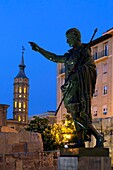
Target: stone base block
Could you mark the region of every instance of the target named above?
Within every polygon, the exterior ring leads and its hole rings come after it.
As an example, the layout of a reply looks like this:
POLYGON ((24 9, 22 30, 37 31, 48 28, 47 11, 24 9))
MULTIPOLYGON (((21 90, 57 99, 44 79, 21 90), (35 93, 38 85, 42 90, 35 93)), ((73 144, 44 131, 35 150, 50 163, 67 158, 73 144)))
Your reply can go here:
POLYGON ((60 156, 69 156, 67 157, 71 156, 74 157, 72 156, 76 157, 74 156, 79 157, 88 157, 86 156, 91 157, 109 157, 109 149, 107 148, 68 148, 66 149, 64 148, 60 150, 60 156))
POLYGON ((81 158, 75 157, 59 157, 58 160, 58 170, 111 170, 111 161, 109 157, 79 157, 81 158))
POLYGON ((111 170, 111 159, 109 157, 109 150, 104 148, 75 148, 71 149, 69 148, 67 149, 62 149, 60 152, 60 157, 58 159, 58 170, 111 170))

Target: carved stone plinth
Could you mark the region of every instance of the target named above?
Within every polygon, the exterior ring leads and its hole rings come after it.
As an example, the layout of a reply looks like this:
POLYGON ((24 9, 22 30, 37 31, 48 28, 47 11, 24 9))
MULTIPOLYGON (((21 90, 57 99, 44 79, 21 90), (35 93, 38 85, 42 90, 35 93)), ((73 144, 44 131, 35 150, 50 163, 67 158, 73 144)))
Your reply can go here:
POLYGON ((106 148, 71 148, 73 149, 70 148, 66 149, 62 149, 60 152, 60 156, 58 160, 58 170, 111 170, 111 159, 109 157, 109 150, 106 148))

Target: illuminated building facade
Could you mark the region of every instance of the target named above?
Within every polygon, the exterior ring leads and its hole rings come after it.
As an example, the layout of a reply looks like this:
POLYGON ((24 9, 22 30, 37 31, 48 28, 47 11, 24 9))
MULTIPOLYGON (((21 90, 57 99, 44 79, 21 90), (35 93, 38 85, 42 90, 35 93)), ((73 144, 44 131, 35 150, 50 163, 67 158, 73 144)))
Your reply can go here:
POLYGON ((29 79, 27 78, 24 70, 26 66, 24 64, 24 48, 22 52, 22 57, 21 64, 19 66, 19 72, 15 78, 14 79, 14 91, 13 106, 13 119, 19 122, 28 122, 28 105, 29 89, 29 79))
POLYGON ((103 34, 103 36, 93 41, 91 48, 93 58, 94 58, 97 69, 97 81, 94 96, 93 94, 92 105, 92 118, 95 119, 100 118, 104 118, 113 117, 113 36, 112 38, 113 33, 113 29, 111 29, 109 30, 103 34))

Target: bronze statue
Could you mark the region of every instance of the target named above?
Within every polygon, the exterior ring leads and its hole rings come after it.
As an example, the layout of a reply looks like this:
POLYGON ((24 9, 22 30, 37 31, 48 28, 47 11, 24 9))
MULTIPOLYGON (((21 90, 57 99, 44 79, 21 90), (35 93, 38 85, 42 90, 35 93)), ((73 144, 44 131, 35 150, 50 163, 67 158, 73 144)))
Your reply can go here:
POLYGON ((77 137, 78 139, 74 146, 75 147, 85 147, 85 141, 88 141, 91 137, 92 134, 96 139, 96 146, 94 147, 103 147, 104 137, 93 127, 92 123, 91 110, 91 99, 95 90, 96 78, 97 76, 96 71, 96 67, 94 63, 94 61, 91 55, 90 44, 90 43, 86 44, 82 44, 81 41, 81 35, 79 30, 75 28, 70 28, 66 33, 67 42, 72 49, 71 49, 66 53, 63 55, 57 55, 53 53, 47 51, 40 47, 36 44, 33 42, 29 42, 32 47, 32 49, 40 53, 45 57, 50 60, 57 63, 64 63, 65 69, 65 81, 64 85, 61 86, 61 90, 63 94, 63 101, 68 113, 70 113, 74 121, 77 133, 77 137))

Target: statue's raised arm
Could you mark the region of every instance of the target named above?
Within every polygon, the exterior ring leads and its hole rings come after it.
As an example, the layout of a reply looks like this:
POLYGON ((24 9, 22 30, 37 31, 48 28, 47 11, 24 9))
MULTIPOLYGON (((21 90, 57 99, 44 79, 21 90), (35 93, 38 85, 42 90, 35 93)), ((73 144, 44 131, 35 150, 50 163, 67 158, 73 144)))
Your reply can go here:
POLYGON ((54 62, 59 63, 64 63, 65 61, 65 56, 63 55, 57 55, 51 52, 47 51, 40 47, 35 43, 33 42, 29 42, 32 48, 32 50, 39 52, 41 54, 48 59, 54 62))

